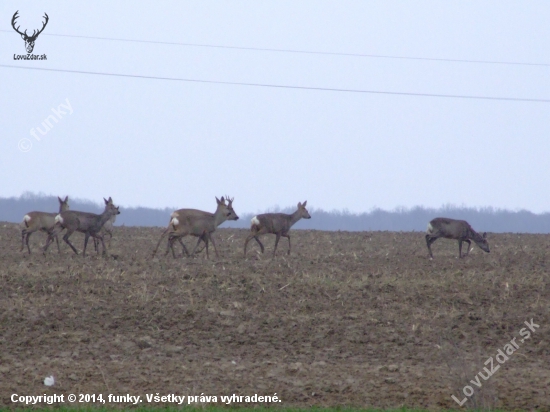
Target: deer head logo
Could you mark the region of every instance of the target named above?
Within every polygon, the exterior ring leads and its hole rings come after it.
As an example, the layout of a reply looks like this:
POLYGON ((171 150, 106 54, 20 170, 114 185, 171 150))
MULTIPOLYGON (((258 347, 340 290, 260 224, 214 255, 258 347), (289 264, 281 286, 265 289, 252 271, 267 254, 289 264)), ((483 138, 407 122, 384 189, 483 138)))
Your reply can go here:
POLYGON ((32 53, 36 39, 46 26, 49 20, 48 16, 45 12, 45 21, 42 28, 39 31, 33 30, 33 35, 29 36, 27 34, 27 29, 25 32, 21 32, 19 29, 20 26, 16 27, 15 28, 16 20, 18 17, 18 11, 16 11, 12 19, 12 26, 15 31, 20 34, 25 42, 25 46, 28 53, 32 53))

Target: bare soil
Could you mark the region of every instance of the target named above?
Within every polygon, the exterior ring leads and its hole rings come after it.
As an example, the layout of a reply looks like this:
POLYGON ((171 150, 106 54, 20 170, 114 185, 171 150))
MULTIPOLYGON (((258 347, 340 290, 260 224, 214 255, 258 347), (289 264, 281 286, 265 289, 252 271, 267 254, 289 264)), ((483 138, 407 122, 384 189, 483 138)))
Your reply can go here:
MULTIPOLYGON (((59 255, 54 244, 45 257, 38 248, 45 243, 45 234, 32 234, 32 256, 19 251, 20 233, 16 224, 0 223, 0 406, 16 407, 10 400, 11 393, 22 395, 85 393, 125 395, 165 394, 192 395, 277 395, 282 401, 278 406, 350 406, 388 408, 403 406, 434 409, 459 408, 450 395, 462 401, 464 385, 470 385, 474 393, 463 406, 550 411, 550 237, 546 235, 489 234, 490 255, 475 247, 467 258, 457 259, 457 242, 441 239, 433 244, 434 259, 429 261, 423 233, 292 231, 292 255, 286 255, 287 240, 282 238, 276 258, 271 259, 275 236, 263 236, 266 252, 263 256, 254 240, 249 244, 248 257, 243 259, 243 244, 247 230, 221 229, 214 234, 221 257, 206 261, 204 252, 193 258, 151 257, 162 228, 117 227, 107 259, 97 255, 91 248, 87 257, 77 256, 64 244, 59 255), (470 382, 492 357, 515 337, 519 348, 479 387, 470 382), (531 318, 540 327, 521 343, 520 331, 531 318), (45 376, 54 375, 57 383, 52 387, 43 386, 45 376)), ((81 249, 84 241, 81 235, 73 235, 74 245, 81 249)), ((188 239, 185 243, 192 249, 196 240, 188 239)))

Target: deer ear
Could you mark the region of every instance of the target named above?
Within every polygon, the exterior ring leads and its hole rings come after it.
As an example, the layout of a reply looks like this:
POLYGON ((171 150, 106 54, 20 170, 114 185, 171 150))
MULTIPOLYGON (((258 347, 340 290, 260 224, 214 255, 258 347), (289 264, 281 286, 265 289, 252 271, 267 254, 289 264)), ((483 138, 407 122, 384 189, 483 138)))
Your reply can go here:
POLYGON ((107 199, 103 198, 106 205, 109 203, 107 199))
POLYGON ((68 202, 68 195, 67 195, 64 201, 64 202, 68 202))
POLYGON ((307 203, 307 199, 302 205, 304 207, 305 207, 307 203))

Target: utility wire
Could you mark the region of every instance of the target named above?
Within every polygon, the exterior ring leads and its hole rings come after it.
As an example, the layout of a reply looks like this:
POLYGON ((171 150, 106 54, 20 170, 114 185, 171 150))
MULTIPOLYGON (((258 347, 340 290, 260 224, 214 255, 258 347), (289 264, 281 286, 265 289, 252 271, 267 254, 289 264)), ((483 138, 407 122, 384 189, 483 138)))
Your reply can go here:
POLYGON ((45 68, 30 67, 6 65, 0 64, 0 67, 18 69, 68 73, 120 77, 161 80, 199 83, 208 84, 234 85, 243 86, 262 87, 284 89, 306 90, 340 92, 374 94, 409 96, 448 98, 505 101, 550 103, 550 99, 517 98, 511 97, 471 96, 473 95, 454 95, 423 93, 382 91, 370 90, 331 88, 300 86, 282 85, 258 83, 236 82, 208 80, 152 76, 138 75, 114 73, 98 72, 45 68))
MULTIPOLYGON (((457 59, 433 58, 383 55, 334 52, 312 51, 287 49, 267 48, 251 47, 229 46, 205 44, 141 40, 91 36, 71 35, 46 33, 41 35, 63 37, 78 38, 98 40, 128 42, 158 44, 177 46, 212 48, 240 50, 255 51, 277 52, 284 53, 309 54, 314 55, 327 55, 349 57, 358 57, 377 58, 392 59, 411 60, 428 61, 484 64, 511 65, 529 66, 550 67, 550 64, 544 63, 532 63, 518 62, 457 59)), ((9 30, 0 30, 2 32, 12 32, 9 30)))

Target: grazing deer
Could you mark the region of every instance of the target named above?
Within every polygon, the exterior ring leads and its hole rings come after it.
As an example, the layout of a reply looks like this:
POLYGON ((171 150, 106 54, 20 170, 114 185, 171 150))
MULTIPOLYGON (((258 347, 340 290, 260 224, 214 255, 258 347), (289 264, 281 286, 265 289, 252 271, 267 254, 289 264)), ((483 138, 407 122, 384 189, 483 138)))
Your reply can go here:
MULTIPOLYGON (((109 235, 109 240, 108 245, 110 250, 111 245, 111 241, 113 236, 112 231, 113 231, 114 223, 116 220, 116 215, 114 215, 104 224, 100 233, 103 237, 107 234, 109 235)), ((97 238, 93 238, 94 242, 94 248, 97 253, 98 251, 98 246, 99 242, 97 238)), ((112 206, 113 202, 111 197, 110 196, 108 200, 104 198, 105 205, 111 204, 112 206)))
MULTIPOLYGON (((58 213, 50 213, 34 211, 28 213, 25 215, 21 224, 22 230, 22 242, 20 250, 22 252, 26 243, 28 249, 28 253, 31 254, 29 243, 29 239, 31 234, 38 230, 43 231, 51 235, 55 225, 55 218, 58 213)), ((59 205, 59 213, 70 209, 68 202, 68 195, 64 200, 58 197, 59 205)), ((60 252, 59 243, 56 235, 55 238, 59 252, 60 252)))
POLYGON ((439 238, 453 239, 458 240, 459 250, 459 258, 462 258, 462 242, 465 242, 469 245, 465 256, 467 256, 470 250, 471 240, 472 240, 484 251, 490 253, 489 245, 486 239, 486 232, 481 235, 474 231, 470 225, 465 220, 457 220, 446 218, 435 218, 429 222, 427 228, 426 241, 429 252, 430 259, 433 259, 433 255, 431 249, 431 244, 439 238))
POLYGON ((215 243, 212 234, 218 226, 227 220, 238 220, 239 218, 233 209, 232 205, 233 199, 227 198, 228 202, 227 205, 223 196, 219 200, 216 196, 217 208, 215 212, 211 213, 194 209, 183 209, 177 210, 171 214, 171 219, 169 225, 162 235, 153 253, 154 257, 162 240, 168 235, 168 243, 165 256, 171 248, 174 259, 176 257, 174 251, 173 244, 177 239, 181 245, 186 255, 189 256, 187 249, 183 243, 182 238, 188 235, 191 235, 199 238, 197 243, 191 255, 194 255, 201 241, 205 243, 207 259, 209 259, 208 246, 211 240, 217 257, 219 257, 215 243))
POLYGON ((289 247, 287 254, 291 254, 291 245, 289 231, 294 224, 301 219, 310 219, 311 217, 306 208, 307 200, 303 203, 298 203, 296 211, 292 214, 275 213, 261 214, 252 218, 251 223, 251 232, 246 239, 244 246, 244 255, 246 258, 247 243, 253 238, 257 241, 260 246, 262 254, 265 248, 257 236, 270 233, 276 235, 275 245, 273 255, 275 257, 277 246, 281 236, 288 238, 289 247))
MULTIPOLYGON (((111 217, 120 213, 119 208, 114 206, 112 202, 107 202, 103 213, 99 215, 91 213, 75 211, 66 211, 59 214, 55 217, 56 224, 52 235, 56 235, 64 229, 68 229, 62 239, 72 248, 76 255, 78 252, 68 239, 76 230, 85 234, 83 254, 85 256, 87 244, 90 236, 101 241, 103 249, 103 255, 106 255, 106 249, 103 237, 99 233, 104 225, 111 217)), ((51 241, 51 235, 44 249, 45 253, 51 241)))

